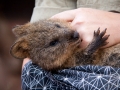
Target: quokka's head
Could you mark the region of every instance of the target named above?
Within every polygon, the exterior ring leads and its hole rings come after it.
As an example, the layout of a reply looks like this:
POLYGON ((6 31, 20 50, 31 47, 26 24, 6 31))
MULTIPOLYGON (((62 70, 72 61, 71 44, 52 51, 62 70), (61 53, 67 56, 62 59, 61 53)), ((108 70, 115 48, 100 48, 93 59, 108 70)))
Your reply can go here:
POLYGON ((16 41, 12 46, 10 52, 12 56, 19 59, 30 58, 33 62, 34 63, 38 65, 44 69, 49 70, 57 69, 58 68, 62 67, 63 64, 66 63, 69 58, 72 57, 79 47, 81 42, 80 39, 79 34, 70 27, 69 24, 63 21, 55 20, 40 20, 40 21, 32 23, 28 23, 24 25, 21 25, 17 26, 13 29, 13 33, 17 36, 17 40, 16 41))

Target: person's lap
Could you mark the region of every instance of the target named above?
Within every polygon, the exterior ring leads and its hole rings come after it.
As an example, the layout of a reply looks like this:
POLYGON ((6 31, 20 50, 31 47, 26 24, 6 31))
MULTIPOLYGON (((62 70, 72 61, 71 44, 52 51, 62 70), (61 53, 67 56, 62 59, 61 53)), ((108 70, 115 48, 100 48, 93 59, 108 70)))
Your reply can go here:
POLYGON ((34 64, 33 65, 31 61, 25 65, 23 69, 21 79, 22 77, 22 90, 56 90, 116 90, 120 89, 120 68, 115 68, 108 66, 94 66, 90 65, 82 66, 78 66, 68 69, 60 70, 56 73, 52 73, 44 70, 42 69, 38 66, 34 64))

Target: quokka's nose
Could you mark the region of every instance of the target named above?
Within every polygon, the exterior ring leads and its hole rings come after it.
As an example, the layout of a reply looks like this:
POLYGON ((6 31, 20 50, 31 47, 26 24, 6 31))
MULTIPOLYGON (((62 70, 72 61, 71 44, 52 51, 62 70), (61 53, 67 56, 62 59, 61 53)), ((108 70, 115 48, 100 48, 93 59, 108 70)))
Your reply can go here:
POLYGON ((80 37, 78 32, 76 30, 73 35, 73 39, 79 39, 79 37, 80 37))

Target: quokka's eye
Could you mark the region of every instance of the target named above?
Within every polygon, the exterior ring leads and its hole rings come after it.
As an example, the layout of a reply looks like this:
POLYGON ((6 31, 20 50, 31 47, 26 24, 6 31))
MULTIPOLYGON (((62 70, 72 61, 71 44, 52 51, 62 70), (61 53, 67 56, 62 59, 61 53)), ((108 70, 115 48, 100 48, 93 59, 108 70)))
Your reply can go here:
POLYGON ((59 42, 60 41, 56 39, 56 40, 51 41, 49 45, 52 46, 54 46, 58 44, 59 42))
POLYGON ((58 28, 60 28, 62 27, 58 24, 56 24, 54 25, 58 28))

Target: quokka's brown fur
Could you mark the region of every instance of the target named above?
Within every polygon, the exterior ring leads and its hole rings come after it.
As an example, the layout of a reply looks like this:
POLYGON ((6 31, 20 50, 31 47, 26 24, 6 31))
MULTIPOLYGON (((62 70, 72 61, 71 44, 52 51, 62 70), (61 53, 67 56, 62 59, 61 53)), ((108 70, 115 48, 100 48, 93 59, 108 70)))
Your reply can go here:
POLYGON ((107 65, 116 67, 120 67, 120 44, 118 44, 109 48, 103 49, 101 49, 99 48, 107 44, 106 40, 108 39, 109 35, 105 35, 106 31, 106 29, 101 32, 100 32, 99 28, 98 30, 94 32, 93 39, 89 45, 83 51, 80 47, 80 43, 82 42, 80 35, 74 30, 69 26, 69 24, 63 21, 57 20, 41 20, 33 23, 28 23, 24 25, 17 26, 13 29, 13 33, 16 35, 17 39, 16 41, 11 48, 10 52, 13 57, 20 59, 29 58, 33 61, 32 62, 38 65, 44 69, 49 70, 57 70, 71 67, 79 65, 89 65, 87 64, 94 65, 107 65))

